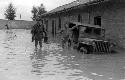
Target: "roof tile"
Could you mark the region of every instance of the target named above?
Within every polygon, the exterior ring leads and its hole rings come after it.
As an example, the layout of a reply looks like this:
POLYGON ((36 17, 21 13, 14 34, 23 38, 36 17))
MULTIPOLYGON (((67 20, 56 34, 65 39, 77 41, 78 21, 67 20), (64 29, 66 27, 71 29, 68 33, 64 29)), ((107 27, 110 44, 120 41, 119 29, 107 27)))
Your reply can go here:
MULTIPOLYGON (((62 11, 73 7, 75 7, 80 5, 84 5, 84 4, 93 4, 93 3, 102 2, 102 1, 106 1, 106 0, 77 0, 67 4, 58 7, 48 12, 43 14, 43 17, 44 15, 51 14, 51 13, 59 12, 59 11, 62 11)), ((107 1, 109 1, 107 0, 107 1)))

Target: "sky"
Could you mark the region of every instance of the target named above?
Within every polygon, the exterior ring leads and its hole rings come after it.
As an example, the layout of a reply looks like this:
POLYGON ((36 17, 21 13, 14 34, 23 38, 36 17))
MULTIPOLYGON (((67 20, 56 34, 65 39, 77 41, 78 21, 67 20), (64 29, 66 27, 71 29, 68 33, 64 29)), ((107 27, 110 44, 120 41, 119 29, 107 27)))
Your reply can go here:
POLYGON ((16 16, 18 16, 14 19, 19 20, 32 20, 31 18, 32 16, 31 11, 33 6, 40 6, 41 3, 43 3, 47 11, 49 11, 59 6, 69 3, 73 1, 76 1, 74 0, 0 0, 0 19, 5 19, 4 13, 7 8, 8 4, 11 3, 13 4, 16 9, 16 16), (20 13, 21 15, 21 19, 20 18, 20 13))

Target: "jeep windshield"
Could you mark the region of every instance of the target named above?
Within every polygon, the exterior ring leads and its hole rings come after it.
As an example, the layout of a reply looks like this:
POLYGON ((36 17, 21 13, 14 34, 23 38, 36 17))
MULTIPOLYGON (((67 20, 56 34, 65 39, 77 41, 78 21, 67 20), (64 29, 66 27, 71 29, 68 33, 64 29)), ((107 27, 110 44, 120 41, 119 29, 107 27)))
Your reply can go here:
POLYGON ((69 24, 69 28, 74 31, 76 28, 80 31, 79 32, 77 31, 79 34, 79 38, 87 38, 96 39, 100 39, 105 36, 104 35, 105 30, 99 26, 97 25, 85 24, 77 22, 70 22, 69 24))

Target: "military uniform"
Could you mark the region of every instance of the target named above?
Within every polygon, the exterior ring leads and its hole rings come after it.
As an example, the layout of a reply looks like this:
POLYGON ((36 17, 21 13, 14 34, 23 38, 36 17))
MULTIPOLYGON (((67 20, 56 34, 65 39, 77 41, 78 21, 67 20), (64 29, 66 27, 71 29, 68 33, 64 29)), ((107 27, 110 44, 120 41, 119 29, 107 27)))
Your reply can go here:
POLYGON ((36 40, 35 41, 35 46, 36 48, 39 42, 40 47, 42 47, 42 40, 44 37, 45 33, 43 33, 44 31, 43 32, 43 27, 41 26, 39 22, 38 23, 34 25, 31 31, 32 35, 32 41, 36 40))
POLYGON ((71 46, 71 30, 70 32, 69 28, 68 28, 64 30, 62 30, 62 40, 61 38, 62 42, 62 47, 64 47, 64 46, 68 41, 68 46, 71 46))

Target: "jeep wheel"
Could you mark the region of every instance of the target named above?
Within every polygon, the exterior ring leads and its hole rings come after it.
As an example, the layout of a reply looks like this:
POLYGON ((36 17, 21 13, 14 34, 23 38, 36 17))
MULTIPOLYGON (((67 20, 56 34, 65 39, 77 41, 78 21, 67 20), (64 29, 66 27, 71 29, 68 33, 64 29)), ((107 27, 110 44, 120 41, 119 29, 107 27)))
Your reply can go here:
POLYGON ((89 53, 88 52, 87 48, 85 47, 81 47, 80 50, 80 52, 83 52, 85 54, 89 53))

